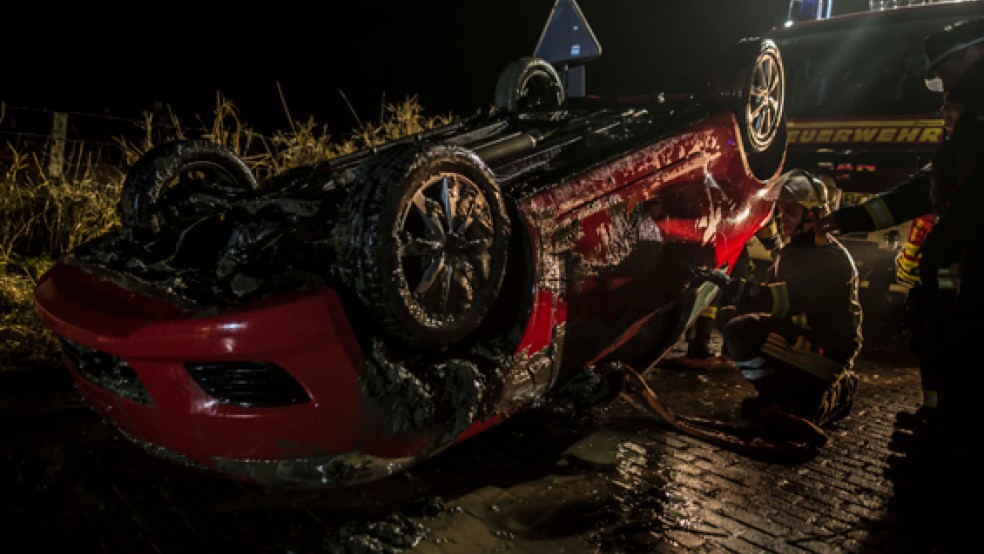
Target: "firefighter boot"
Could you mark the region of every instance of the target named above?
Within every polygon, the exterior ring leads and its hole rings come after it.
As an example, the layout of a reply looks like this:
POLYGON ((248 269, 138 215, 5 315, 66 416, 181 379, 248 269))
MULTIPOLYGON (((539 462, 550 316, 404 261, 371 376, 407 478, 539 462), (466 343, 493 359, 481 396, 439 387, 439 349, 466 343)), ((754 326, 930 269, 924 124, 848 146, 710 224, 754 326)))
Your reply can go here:
POLYGON ((828 438, 825 432, 812 422, 802 417, 783 411, 777 403, 773 402, 765 405, 759 412, 759 420, 766 428, 774 432, 787 441, 800 442, 816 447, 821 447, 827 444, 828 438))
POLYGON ((914 412, 901 412, 896 415, 895 425, 897 429, 893 432, 889 446, 894 451, 913 453, 922 451, 933 450, 935 443, 939 441, 940 429, 940 421, 938 409, 934 407, 929 407, 924 405, 914 412))

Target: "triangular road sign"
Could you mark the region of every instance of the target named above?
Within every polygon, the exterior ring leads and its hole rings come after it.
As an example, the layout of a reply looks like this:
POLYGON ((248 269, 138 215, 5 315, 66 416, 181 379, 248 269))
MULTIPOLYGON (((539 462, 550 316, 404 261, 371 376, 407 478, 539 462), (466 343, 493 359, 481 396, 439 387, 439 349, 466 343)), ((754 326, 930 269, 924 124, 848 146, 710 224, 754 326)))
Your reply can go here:
POLYGON ((556 0, 533 55, 554 64, 584 63, 601 55, 602 51, 601 46, 587 22, 576 0, 556 0))

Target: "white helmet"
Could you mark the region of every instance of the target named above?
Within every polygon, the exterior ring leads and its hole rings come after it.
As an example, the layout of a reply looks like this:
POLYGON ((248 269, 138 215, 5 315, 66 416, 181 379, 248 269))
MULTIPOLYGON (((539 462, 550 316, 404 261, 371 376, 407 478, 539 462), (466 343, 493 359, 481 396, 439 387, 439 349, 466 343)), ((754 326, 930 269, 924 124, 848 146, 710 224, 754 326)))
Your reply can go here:
POLYGON ((831 201, 827 186, 821 179, 802 169, 793 169, 780 176, 781 191, 778 200, 782 202, 795 203, 815 212, 820 216, 828 215, 831 210, 831 201))

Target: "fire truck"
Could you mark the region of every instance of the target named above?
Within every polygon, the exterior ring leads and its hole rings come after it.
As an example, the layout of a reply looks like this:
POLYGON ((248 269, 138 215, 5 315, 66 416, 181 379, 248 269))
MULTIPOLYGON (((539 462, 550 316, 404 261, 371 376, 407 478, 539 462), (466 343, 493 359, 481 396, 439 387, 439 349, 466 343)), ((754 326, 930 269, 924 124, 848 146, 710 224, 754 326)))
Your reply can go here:
MULTIPOLYGON (((765 35, 775 41, 782 52, 786 69, 785 98, 788 122, 788 151, 784 169, 802 168, 817 175, 836 191, 837 205, 854 205, 902 183, 929 162, 944 134, 940 109, 943 95, 929 91, 924 81, 928 63, 921 40, 927 35, 957 21, 984 16, 984 2, 976 0, 927 2, 923 0, 871 0, 863 11, 840 10, 831 0, 790 0, 788 20, 765 35)), ((909 237, 912 221, 899 226, 870 233, 845 234, 839 237, 855 258, 861 279, 863 304, 867 322, 894 325, 897 320, 883 310, 898 311, 909 285, 896 278, 896 260, 909 237)), ((764 249, 752 248, 751 259, 761 262, 769 259, 764 249)), ((914 237, 924 227, 917 219, 914 237)))

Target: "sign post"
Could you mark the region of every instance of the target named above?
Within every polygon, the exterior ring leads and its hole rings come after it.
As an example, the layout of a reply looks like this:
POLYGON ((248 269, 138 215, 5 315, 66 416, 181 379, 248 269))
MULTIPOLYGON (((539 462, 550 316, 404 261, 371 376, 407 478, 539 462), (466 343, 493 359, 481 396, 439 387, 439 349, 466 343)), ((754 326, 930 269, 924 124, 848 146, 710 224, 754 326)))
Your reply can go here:
POLYGON ((54 112, 51 137, 51 144, 49 156, 48 176, 55 179, 61 178, 63 174, 65 150, 67 139, 67 114, 62 112, 54 112))
POLYGON ((602 52, 601 46, 587 22, 576 0, 556 0, 533 55, 553 64, 560 74, 565 86, 565 92, 568 97, 582 97, 586 95, 584 68, 583 64, 600 56, 602 52))

